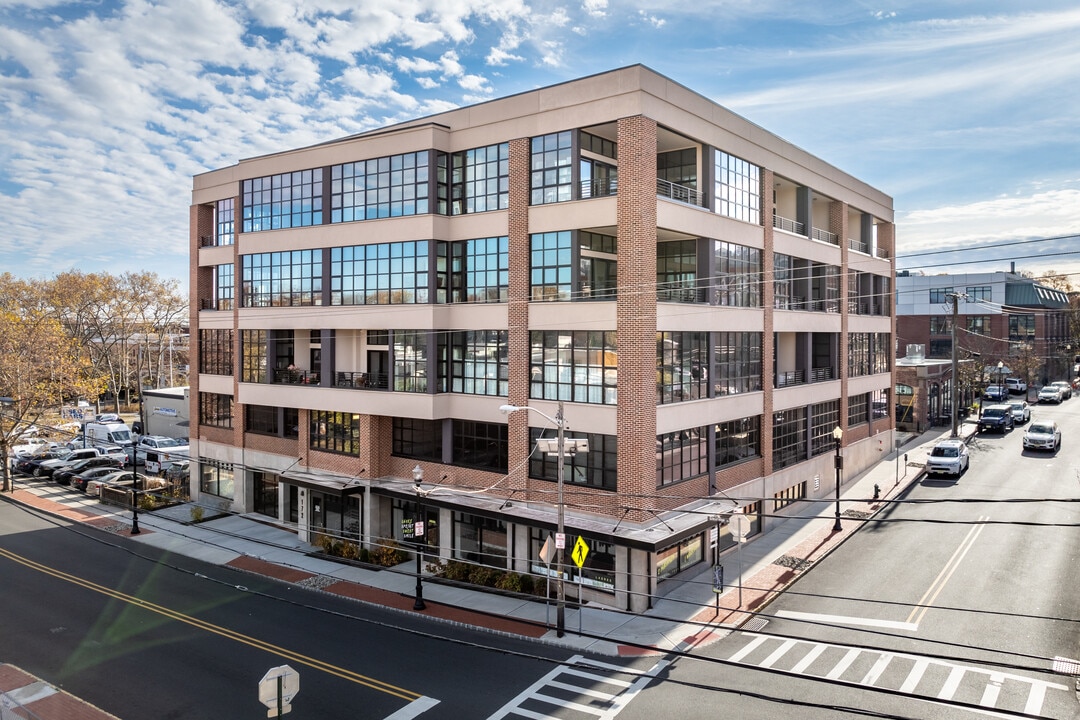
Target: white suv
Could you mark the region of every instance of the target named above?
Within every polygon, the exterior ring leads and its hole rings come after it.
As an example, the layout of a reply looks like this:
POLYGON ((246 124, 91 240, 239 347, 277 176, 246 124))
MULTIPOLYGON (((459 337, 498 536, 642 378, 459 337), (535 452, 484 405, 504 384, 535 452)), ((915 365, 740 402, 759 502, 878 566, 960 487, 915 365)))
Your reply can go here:
POLYGON ((957 439, 949 439, 938 442, 933 448, 926 462, 925 469, 928 475, 940 474, 960 476, 969 466, 970 458, 965 441, 957 439))
POLYGON ((1020 378, 1014 377, 1005 378, 1005 385, 1008 391, 1013 394, 1021 394, 1027 392, 1027 383, 1020 378))

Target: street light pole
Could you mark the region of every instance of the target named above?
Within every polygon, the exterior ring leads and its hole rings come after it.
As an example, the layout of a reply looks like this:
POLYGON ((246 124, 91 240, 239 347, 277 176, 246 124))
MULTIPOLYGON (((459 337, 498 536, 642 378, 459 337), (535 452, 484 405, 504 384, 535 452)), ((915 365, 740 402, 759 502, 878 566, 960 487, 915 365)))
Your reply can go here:
POLYGON ((138 475, 133 462, 132 477, 133 482, 132 491, 132 499, 133 509, 132 527, 130 533, 132 535, 136 535, 141 533, 138 522, 138 475))
POLYGON ((835 518, 833 531, 837 532, 842 530, 840 518, 840 496, 841 476, 843 465, 843 457, 841 453, 841 444, 843 433, 841 428, 838 426, 831 432, 835 442, 835 456, 834 460, 835 472, 835 518))
POLYGON ((417 464, 413 470, 414 486, 417 502, 417 515, 418 519, 414 521, 414 535, 416 539, 415 553, 416 557, 416 577, 414 611, 422 611, 426 609, 426 605, 423 599, 422 576, 422 544, 426 539, 426 531, 427 527, 426 520, 423 515, 423 510, 421 504, 422 492, 421 485, 423 478, 423 469, 417 464), (422 526, 422 534, 416 533, 422 526))

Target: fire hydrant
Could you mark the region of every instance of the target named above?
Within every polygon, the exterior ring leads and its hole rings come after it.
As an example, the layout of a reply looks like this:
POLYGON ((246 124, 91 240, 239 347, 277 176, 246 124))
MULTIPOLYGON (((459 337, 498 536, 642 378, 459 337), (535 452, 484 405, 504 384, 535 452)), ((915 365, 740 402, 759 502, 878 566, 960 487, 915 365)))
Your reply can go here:
POLYGON ((880 486, 875 482, 874 487, 873 500, 880 500, 880 486))

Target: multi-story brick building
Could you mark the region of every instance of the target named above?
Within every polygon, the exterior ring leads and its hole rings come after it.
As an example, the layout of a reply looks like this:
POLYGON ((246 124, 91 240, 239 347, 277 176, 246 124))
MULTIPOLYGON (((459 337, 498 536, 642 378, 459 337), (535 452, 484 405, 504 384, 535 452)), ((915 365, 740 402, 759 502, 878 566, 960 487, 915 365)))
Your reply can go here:
POLYGON ((192 447, 201 500, 294 524, 304 537, 323 531, 369 544, 405 535, 418 511, 427 515, 430 540, 441 556, 543 574, 540 549, 557 523, 557 457, 538 451, 536 441, 553 438, 560 400, 568 438, 588 440, 588 451, 564 456, 567 550, 582 536, 590 550, 580 571, 570 563, 572 593, 634 610, 646 607, 660 583, 733 545, 723 521, 736 507, 750 516, 752 533, 767 532, 774 516, 833 493, 834 428, 841 428, 849 478, 891 446, 893 214, 891 198, 648 68, 633 66, 312 146, 252 159, 195 177, 191 210, 193 380, 192 447), (418 507, 413 470, 423 472, 424 502, 418 507), (504 404, 534 409, 503 414, 504 404))
POLYGON ((1006 373, 1022 375, 1024 380, 1033 384, 1072 379, 1072 366, 1076 349, 1072 346, 1070 325, 1071 307, 1067 294, 1019 274, 1013 269, 1008 272, 927 275, 903 272, 897 277, 896 301, 898 356, 903 356, 908 345, 922 345, 929 359, 951 359, 953 346, 953 313, 957 317, 956 336, 958 359, 976 359, 986 370, 986 381, 1000 382, 1002 378, 993 376, 999 363, 1006 373))

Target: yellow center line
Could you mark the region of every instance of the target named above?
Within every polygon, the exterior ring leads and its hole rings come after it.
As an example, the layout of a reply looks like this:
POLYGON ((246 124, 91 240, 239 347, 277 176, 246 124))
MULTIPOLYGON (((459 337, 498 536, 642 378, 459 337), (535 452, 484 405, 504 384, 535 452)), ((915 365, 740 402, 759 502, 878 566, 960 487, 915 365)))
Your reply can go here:
POLYGON ((234 641, 256 648, 285 659, 411 702, 424 696, 417 693, 287 649, 171 609, 55 569, 0 548, 0 556, 34 570, 164 616, 234 641))
POLYGON ((948 581, 958 568, 961 561, 973 545, 985 526, 981 524, 990 518, 982 515, 979 519, 980 524, 972 528, 940 573, 921 598, 909 616, 907 622, 917 626, 943 589, 948 581))

